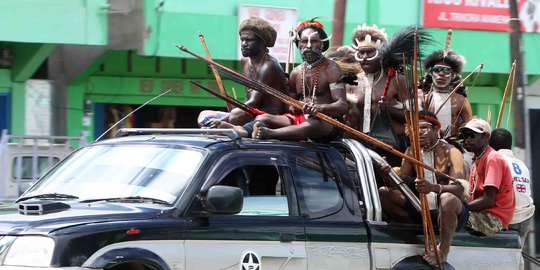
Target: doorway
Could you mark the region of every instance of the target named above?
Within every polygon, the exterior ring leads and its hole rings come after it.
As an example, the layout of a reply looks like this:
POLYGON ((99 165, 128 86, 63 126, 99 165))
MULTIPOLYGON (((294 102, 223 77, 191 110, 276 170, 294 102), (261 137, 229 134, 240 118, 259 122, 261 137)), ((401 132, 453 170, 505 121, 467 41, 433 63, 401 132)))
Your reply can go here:
POLYGON ((107 134, 104 138, 112 138, 119 128, 198 128, 197 117, 202 110, 222 110, 226 111, 226 108, 193 106, 176 106, 154 105, 148 105, 140 109, 134 113, 131 113, 140 105, 128 104, 110 104, 98 103, 95 107, 95 132, 96 138, 124 117, 129 115, 125 120, 120 123, 107 134))
POLYGON ((0 93, 0 135, 2 130, 7 129, 9 134, 10 118, 10 101, 9 94, 5 93, 0 93))

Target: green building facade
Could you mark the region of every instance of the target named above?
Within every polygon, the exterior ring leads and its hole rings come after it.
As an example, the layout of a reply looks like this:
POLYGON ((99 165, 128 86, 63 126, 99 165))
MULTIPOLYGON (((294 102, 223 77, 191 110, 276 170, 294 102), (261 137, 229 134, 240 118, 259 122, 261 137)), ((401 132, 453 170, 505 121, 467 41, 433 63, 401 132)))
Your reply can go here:
MULTIPOLYGON (((202 2, 151 0, 141 1, 105 0, 83 1, 57 0, 46 1, 34 0, 7 0, 0 3, 0 48, 11 56, 11 62, 0 67, 0 101, 3 106, 0 118, 3 127, 15 134, 25 134, 25 82, 30 79, 43 79, 52 81, 53 120, 50 133, 61 135, 78 135, 83 131, 89 132, 91 139, 100 135, 107 127, 106 119, 110 113, 108 104, 114 104, 121 116, 163 91, 172 88, 170 93, 152 102, 150 106, 124 125, 151 124, 159 121, 161 112, 155 112, 162 106, 176 106, 176 126, 194 126, 197 112, 205 108, 223 108, 225 103, 189 85, 189 79, 195 79, 207 85, 215 86, 213 75, 205 64, 178 50, 174 45, 181 44, 198 53, 205 54, 197 34, 202 31, 214 59, 235 69, 239 69, 237 50, 238 7, 245 4, 293 8, 297 10, 299 20, 319 17, 330 33, 334 1, 288 1, 282 0, 266 1, 210 0, 202 2)), ((485 118, 489 109, 496 118, 510 66, 508 34, 503 32, 464 30, 454 30, 452 48, 466 56, 467 62, 464 71, 469 72, 483 62, 484 67, 471 92, 470 99, 475 115, 485 118)), ((421 25, 422 2, 415 0, 394 1, 390 0, 372 1, 347 1, 343 44, 350 44, 350 34, 357 25, 365 22, 386 28, 389 35, 408 25, 421 25)), ((535 45, 540 39, 536 34, 524 33, 523 48, 528 59, 539 59, 538 51, 535 45)), ((526 61, 526 70, 532 81, 540 72, 540 61, 526 61)), ((244 87, 224 80, 229 93, 233 87, 238 98, 243 99, 244 87)), ((443 44, 447 29, 430 29, 437 41, 443 44)), ((442 49, 441 44, 428 49, 442 49)))

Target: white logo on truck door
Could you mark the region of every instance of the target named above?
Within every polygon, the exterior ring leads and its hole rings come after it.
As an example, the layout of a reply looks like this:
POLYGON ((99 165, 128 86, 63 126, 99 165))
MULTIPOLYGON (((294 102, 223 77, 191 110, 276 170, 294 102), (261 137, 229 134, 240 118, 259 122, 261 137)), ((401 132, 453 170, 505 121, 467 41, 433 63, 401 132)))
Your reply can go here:
POLYGON ((260 258, 255 252, 251 251, 245 251, 241 257, 240 270, 262 270, 261 260, 260 258))

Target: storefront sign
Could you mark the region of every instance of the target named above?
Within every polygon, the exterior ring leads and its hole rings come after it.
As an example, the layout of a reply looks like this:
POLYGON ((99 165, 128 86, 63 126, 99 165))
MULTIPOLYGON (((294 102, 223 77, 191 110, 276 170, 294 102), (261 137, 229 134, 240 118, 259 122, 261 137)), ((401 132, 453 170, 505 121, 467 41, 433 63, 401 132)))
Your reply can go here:
MULTIPOLYGON (((509 0, 424 0, 423 13, 423 25, 427 27, 461 29, 488 30, 495 31, 508 31, 509 25, 509 0)), ((519 17, 522 23, 522 30, 529 32, 539 32, 540 14, 540 1, 536 0, 518 0, 519 17)))
MULTIPOLYGON (((252 16, 259 17, 271 23, 277 32, 277 39, 274 47, 269 48, 270 54, 276 58, 280 62, 286 62, 287 60, 289 41, 289 32, 296 26, 298 19, 298 10, 294 8, 271 7, 267 6, 245 5, 239 5, 238 16, 238 26, 244 20, 252 16)), ((237 51, 237 59, 241 59, 240 42, 238 42, 237 51)), ((292 46, 290 56, 290 63, 294 62, 294 49, 292 46)))

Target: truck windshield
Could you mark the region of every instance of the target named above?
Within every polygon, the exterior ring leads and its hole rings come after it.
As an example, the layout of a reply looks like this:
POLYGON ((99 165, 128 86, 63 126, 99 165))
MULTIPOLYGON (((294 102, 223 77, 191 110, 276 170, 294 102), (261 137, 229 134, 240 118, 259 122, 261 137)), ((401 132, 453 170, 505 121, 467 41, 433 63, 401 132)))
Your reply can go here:
POLYGON ((204 156, 203 152, 190 149, 175 148, 163 146, 117 145, 101 145, 84 148, 76 152, 46 175, 26 192, 23 197, 35 196, 42 194, 54 193, 67 194, 78 197, 81 201, 90 200, 97 200, 104 198, 141 197, 158 199, 172 204, 181 193, 192 178, 204 156))

